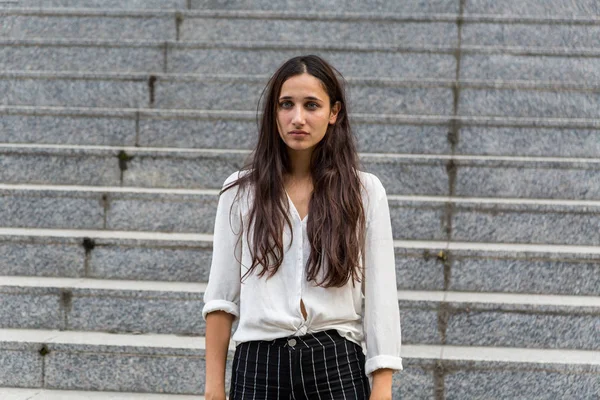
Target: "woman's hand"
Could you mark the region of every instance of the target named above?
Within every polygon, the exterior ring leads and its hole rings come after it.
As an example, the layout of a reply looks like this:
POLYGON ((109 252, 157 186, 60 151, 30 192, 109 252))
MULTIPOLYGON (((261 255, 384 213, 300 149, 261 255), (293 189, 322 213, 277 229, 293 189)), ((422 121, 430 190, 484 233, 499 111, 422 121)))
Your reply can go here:
POLYGON ((205 400, 226 400, 226 395, 224 387, 222 390, 213 390, 207 389, 205 393, 205 400))

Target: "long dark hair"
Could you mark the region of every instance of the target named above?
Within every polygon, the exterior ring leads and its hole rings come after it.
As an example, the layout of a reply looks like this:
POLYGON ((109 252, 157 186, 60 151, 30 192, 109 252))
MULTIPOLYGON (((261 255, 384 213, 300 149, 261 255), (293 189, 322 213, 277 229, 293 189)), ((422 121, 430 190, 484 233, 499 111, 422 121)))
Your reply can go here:
POLYGON ((309 203, 307 230, 311 251, 307 264, 307 279, 323 287, 342 287, 351 279, 361 282, 363 278, 360 261, 364 254, 365 230, 365 214, 361 198, 361 184, 358 172, 359 161, 354 138, 349 122, 342 75, 323 59, 312 54, 293 58, 284 63, 270 79, 261 96, 264 100, 262 118, 259 124, 259 138, 249 162, 243 169, 246 173, 223 189, 221 193, 235 186, 242 188, 251 187, 253 201, 248 217, 248 238, 253 240, 250 250, 253 262, 244 276, 260 265, 262 269, 258 276, 262 277, 267 271, 272 277, 283 262, 283 237, 284 221, 291 228, 289 216, 289 205, 284 187, 284 175, 290 171, 290 162, 285 144, 279 135, 277 124, 278 99, 283 83, 291 77, 307 73, 319 79, 330 99, 330 107, 339 102, 341 106, 335 124, 329 124, 324 137, 314 148, 311 159, 311 172, 313 183, 313 191, 309 203), (315 282, 320 272, 324 275, 321 282, 315 282))

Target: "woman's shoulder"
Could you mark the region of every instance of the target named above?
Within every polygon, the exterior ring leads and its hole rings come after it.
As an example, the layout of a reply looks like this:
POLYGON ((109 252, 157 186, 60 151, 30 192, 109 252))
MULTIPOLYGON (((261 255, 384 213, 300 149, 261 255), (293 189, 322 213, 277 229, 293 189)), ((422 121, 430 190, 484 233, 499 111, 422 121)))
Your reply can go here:
POLYGON ((363 187, 368 194, 377 196, 385 194, 385 189, 380 179, 375 175, 371 173, 364 171, 358 171, 358 174, 361 181, 363 187))
POLYGON ((226 187, 235 182, 239 179, 246 175, 251 171, 249 170, 238 170, 230 175, 226 178, 223 184, 223 187, 226 187))

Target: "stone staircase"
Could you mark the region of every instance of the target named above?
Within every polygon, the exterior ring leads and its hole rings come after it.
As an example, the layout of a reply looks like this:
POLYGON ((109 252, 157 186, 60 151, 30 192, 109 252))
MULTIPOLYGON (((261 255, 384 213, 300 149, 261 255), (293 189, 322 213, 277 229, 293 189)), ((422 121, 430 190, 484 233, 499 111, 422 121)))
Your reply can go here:
POLYGON ((364 169, 376 174, 387 188, 395 238, 399 305, 402 316, 404 372, 394 375, 394 399, 600 399, 600 3, 595 0, 505 0, 365 1, 351 0, 271 1, 184 0, 0 0, 0 400, 53 399, 198 399, 204 392, 204 323, 201 312, 211 257, 213 221, 220 187, 226 177, 241 167, 255 141, 257 99, 270 73, 292 55, 315 53, 328 58, 348 78, 351 113, 364 169))

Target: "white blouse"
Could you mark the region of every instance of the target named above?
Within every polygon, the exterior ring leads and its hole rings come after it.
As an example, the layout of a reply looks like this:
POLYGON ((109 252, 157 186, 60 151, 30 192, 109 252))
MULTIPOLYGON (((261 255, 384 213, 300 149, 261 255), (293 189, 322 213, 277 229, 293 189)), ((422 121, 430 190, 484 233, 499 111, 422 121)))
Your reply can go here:
MULTIPOLYGON (((352 285, 352 279, 343 287, 322 288, 306 280, 306 264, 311 252, 307 234, 307 216, 302 220, 288 195, 293 233, 292 244, 288 225, 284 224, 284 255, 283 262, 276 274, 267 280, 268 272, 259 279, 256 273, 262 269, 261 265, 240 284, 240 279, 251 264, 247 228, 242 231, 242 240, 238 240, 242 224, 246 220, 251 202, 250 195, 242 196, 233 205, 238 186, 228 190, 219 197, 214 230, 213 255, 208 285, 204 297, 203 318, 212 311, 221 310, 234 315, 240 321, 231 339, 236 343, 255 340, 268 340, 295 335, 300 336, 308 333, 335 329, 344 337, 362 346, 366 356, 365 373, 369 376, 374 370, 382 368, 402 370, 400 324, 392 231, 386 192, 380 181, 374 174, 358 172, 364 188, 362 196, 366 218, 365 269, 364 296, 359 283, 352 285), (301 298, 308 316, 305 321, 300 306, 301 298)), ((239 171, 226 178, 224 187, 238 178, 239 171)))

